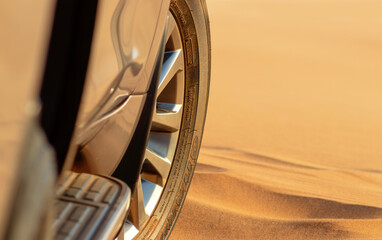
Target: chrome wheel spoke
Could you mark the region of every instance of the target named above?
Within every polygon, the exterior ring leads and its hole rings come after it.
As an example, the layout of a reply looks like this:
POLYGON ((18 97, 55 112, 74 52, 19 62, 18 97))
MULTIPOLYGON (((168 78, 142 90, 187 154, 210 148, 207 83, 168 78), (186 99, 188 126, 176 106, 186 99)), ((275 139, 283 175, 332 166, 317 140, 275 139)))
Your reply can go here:
POLYGON ((171 166, 171 162, 167 158, 163 157, 158 154, 147 148, 146 151, 145 155, 146 163, 146 169, 144 164, 143 175, 144 179, 148 180, 154 183, 158 184, 163 187, 170 170, 171 166))
POLYGON ((143 191, 141 178, 140 176, 138 182, 137 180, 136 189, 133 196, 133 200, 132 200, 130 213, 128 219, 139 231, 148 219, 150 217, 149 216, 146 211, 145 208, 143 191))
POLYGON ((157 131, 174 132, 178 130, 179 130, 181 121, 182 113, 182 105, 180 104, 157 103, 157 110, 153 117, 152 127, 152 131, 157 131))
POLYGON ((168 18, 167 29, 165 34, 166 38, 165 40, 167 44, 167 41, 168 43, 170 37, 174 31, 176 27, 176 22, 172 15, 170 14, 169 13, 168 18))
POLYGON ((168 84, 174 78, 175 74, 182 70, 183 70, 184 63, 182 50, 178 49, 178 50, 166 52, 164 56, 163 64, 158 89, 158 95, 160 95, 168 84))

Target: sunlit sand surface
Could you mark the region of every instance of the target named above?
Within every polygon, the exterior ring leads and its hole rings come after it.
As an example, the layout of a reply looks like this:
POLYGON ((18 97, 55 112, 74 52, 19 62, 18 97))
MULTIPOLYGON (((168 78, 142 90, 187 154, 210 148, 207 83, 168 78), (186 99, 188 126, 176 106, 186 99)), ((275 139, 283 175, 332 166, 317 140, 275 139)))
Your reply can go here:
POLYGON ((382 22, 382 1, 360 0, 208 0, 212 38, 212 75, 209 108, 203 143, 193 180, 185 204, 170 239, 382 239, 382 22))

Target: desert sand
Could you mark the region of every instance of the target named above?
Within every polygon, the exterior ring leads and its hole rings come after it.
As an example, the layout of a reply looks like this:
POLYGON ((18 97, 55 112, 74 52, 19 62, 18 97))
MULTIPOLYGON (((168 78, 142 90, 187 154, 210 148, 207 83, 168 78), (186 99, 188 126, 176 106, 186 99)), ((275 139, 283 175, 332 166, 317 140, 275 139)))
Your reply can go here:
POLYGON ((382 239, 382 0, 207 0, 210 16, 212 40, 212 75, 209 107, 203 142, 193 180, 184 206, 170 239, 382 239))

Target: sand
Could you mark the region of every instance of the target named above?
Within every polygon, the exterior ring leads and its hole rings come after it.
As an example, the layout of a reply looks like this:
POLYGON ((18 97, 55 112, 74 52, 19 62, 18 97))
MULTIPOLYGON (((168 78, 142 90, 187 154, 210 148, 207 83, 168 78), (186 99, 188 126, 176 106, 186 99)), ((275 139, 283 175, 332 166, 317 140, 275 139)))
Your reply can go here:
POLYGON ((203 143, 193 180, 184 206, 170 239, 382 239, 382 15, 382 0, 208 0, 212 38, 212 72, 210 101, 203 143))

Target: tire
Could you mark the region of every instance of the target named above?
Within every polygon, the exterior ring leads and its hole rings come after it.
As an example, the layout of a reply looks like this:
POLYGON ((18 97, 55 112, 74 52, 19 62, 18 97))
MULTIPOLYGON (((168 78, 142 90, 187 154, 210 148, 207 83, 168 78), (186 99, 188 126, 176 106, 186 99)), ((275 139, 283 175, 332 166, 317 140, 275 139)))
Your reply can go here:
POLYGON ((170 5, 170 11, 174 17, 177 23, 181 37, 184 51, 185 73, 185 85, 183 113, 180 132, 170 173, 160 199, 150 218, 143 229, 135 236, 139 239, 167 239, 173 228, 180 212, 190 185, 198 156, 201 143, 206 114, 210 81, 211 53, 210 41, 209 22, 205 0, 196 1, 190 0, 173 0, 170 5))

